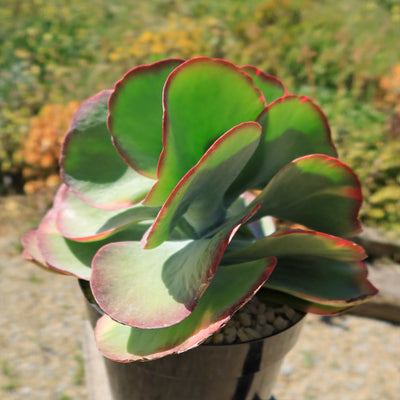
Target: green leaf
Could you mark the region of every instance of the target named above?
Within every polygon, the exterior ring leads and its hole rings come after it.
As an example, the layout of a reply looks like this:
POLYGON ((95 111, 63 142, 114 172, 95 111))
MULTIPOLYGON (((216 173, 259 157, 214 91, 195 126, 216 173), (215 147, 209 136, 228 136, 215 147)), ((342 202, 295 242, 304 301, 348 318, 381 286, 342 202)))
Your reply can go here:
MULTIPOLYGON (((288 296, 292 299, 288 304, 304 311, 323 313, 337 313, 362 302, 376 293, 376 290, 367 279, 367 272, 364 264, 359 262, 367 256, 362 248, 354 243, 344 239, 316 232, 293 230, 287 230, 262 239, 241 249, 228 253, 224 257, 223 262, 233 263, 256 260, 271 256, 277 256, 278 262, 273 274, 265 285, 265 287, 273 290, 283 292, 283 296, 288 296)), ((271 300, 276 300, 276 296, 272 296, 271 300)))
POLYGON ((228 221, 217 229, 213 235, 195 240, 177 241, 168 241, 154 249, 143 249, 139 242, 113 243, 103 247, 96 256, 93 263, 93 270, 91 285, 95 299, 101 308, 114 319, 122 323, 141 328, 155 328, 169 326, 177 323, 188 316, 193 310, 214 276, 223 254, 231 238, 240 226, 244 222, 254 214, 255 210, 247 211, 228 221))
POLYGON ((268 278, 274 267, 275 259, 268 259, 248 263, 223 267, 219 268, 211 284, 192 313, 185 319, 179 323, 169 327, 154 329, 145 329, 135 328, 120 324, 105 315, 98 321, 95 332, 98 347, 105 356, 115 361, 124 362, 155 359, 171 354, 180 353, 196 346, 227 323, 236 310, 248 301, 268 278))
POLYGON ((110 113, 108 121, 110 131, 113 136, 114 144, 126 162, 137 171, 152 178, 156 178, 157 165, 162 149, 162 118, 163 114, 162 99, 163 88, 168 75, 184 61, 177 59, 167 59, 148 65, 144 65, 131 69, 116 85, 109 102, 110 113))
POLYGON ((376 288, 367 280, 367 269, 364 263, 360 262, 349 262, 319 257, 297 256, 299 257, 279 257, 277 265, 274 271, 266 285, 266 287, 274 290, 283 292, 313 304, 316 308, 319 304, 344 310, 350 307, 361 303, 377 293, 376 288))
POLYGON ((288 91, 280 80, 274 76, 265 73, 259 69, 253 66, 249 65, 241 66, 240 70, 246 73, 251 76, 254 82, 255 86, 259 88, 262 92, 264 96, 267 103, 268 104, 277 99, 285 95, 288 95, 288 91))
POLYGON ((99 249, 111 241, 114 242, 130 240, 139 240, 148 227, 147 225, 134 225, 114 235, 110 238, 93 242, 79 242, 73 241, 62 236, 59 232, 56 226, 56 218, 58 210, 56 208, 52 208, 43 219, 36 234, 38 244, 38 248, 45 265, 57 272, 74 276, 81 279, 89 280, 91 275, 91 266, 93 258, 99 249))
POLYGON ((84 202, 77 197, 64 185, 60 189, 56 199, 58 213, 57 220, 57 226, 60 232, 65 237, 77 241, 93 241, 100 240, 133 223, 153 219, 157 216, 158 209, 150 208, 139 205, 136 205, 126 209, 120 210, 106 210, 93 207, 84 202))
POLYGON ((318 303, 310 299, 301 298, 279 291, 268 288, 264 285, 258 293, 260 299, 266 302, 272 302, 278 304, 286 304, 291 307, 297 310, 305 312, 310 313, 321 315, 337 315, 353 307, 352 303, 347 306, 339 306, 323 304, 318 303))
POLYGON ((125 208, 142 200, 153 185, 154 181, 139 174, 125 163, 114 147, 107 126, 107 120, 108 110, 107 105, 111 90, 105 90, 83 102, 74 117, 70 128, 65 138, 61 153, 61 175, 64 181, 79 198, 96 207, 107 209, 125 208))
POLYGON ((286 230, 263 238, 239 250, 224 254, 223 261, 236 263, 249 261, 272 256, 281 257, 290 256, 295 257, 300 256, 319 257, 347 262, 359 261, 367 257, 363 248, 350 241, 337 237, 313 231, 291 230, 286 230))
POLYGON ((245 189, 261 189, 266 186, 275 174, 287 164, 297 158, 311 154, 324 154, 335 157, 337 153, 331 139, 331 134, 327 118, 319 107, 306 97, 291 95, 276 100, 265 109, 257 120, 263 128, 263 132, 259 147, 230 190, 230 198, 234 197, 245 189))
POLYGON ((162 208, 150 230, 142 242, 146 248, 153 248, 160 244, 167 239, 170 232, 180 217, 184 214, 186 219, 200 235, 212 226, 224 219, 226 211, 223 202, 223 198, 227 189, 250 158, 257 146, 261 132, 261 128, 256 122, 246 122, 233 128, 218 139, 210 148, 200 160, 182 179, 175 188, 162 208))
MULTIPOLYGON (((87 249, 87 243, 83 244, 70 241, 61 236, 56 227, 56 220, 57 210, 53 208, 46 215, 42 220, 37 233, 39 249, 42 255, 46 261, 46 265, 50 268, 58 272, 65 274, 72 275, 78 278, 88 280, 90 279, 91 270, 90 266, 91 258, 83 260, 75 254, 74 245, 77 245, 76 251, 79 255, 79 250, 83 249, 87 249)), ((96 252, 92 252, 92 257, 96 252)))
POLYGON ((337 159, 323 155, 314 154, 296 159, 280 170, 252 203, 262 203, 255 219, 265 215, 269 215, 306 226, 314 230, 338 236, 350 236, 357 233, 362 229, 357 217, 362 201, 361 185, 357 177, 351 169, 337 159))
POLYGON ((165 85, 164 94, 163 150, 158 166, 158 180, 144 201, 148 206, 161 206, 165 201, 181 178, 197 163, 212 143, 231 128, 243 122, 254 121, 265 107, 264 95, 254 85, 251 78, 234 65, 223 60, 201 57, 187 61, 175 69, 169 76, 165 85))
POLYGON ((23 253, 23 257, 27 260, 35 263, 41 266, 45 266, 46 262, 41 253, 38 246, 37 235, 37 230, 32 230, 27 232, 22 236, 21 241, 23 248, 24 248, 23 253))

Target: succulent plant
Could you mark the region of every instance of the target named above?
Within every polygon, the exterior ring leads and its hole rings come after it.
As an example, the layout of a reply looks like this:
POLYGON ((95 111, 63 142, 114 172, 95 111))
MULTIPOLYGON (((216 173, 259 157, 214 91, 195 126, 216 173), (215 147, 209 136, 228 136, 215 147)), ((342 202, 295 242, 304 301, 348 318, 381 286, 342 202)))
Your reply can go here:
POLYGON ((344 238, 357 233, 361 228, 357 218, 362 200, 359 180, 350 168, 338 160, 327 120, 320 108, 308 98, 290 94, 279 80, 251 66, 238 67, 224 60, 200 57, 188 60, 168 59, 134 68, 116 83, 114 90, 104 90, 84 102, 75 115, 62 147, 60 164, 63 183, 55 197, 54 204, 36 230, 26 233, 22 239, 26 258, 52 270, 89 281, 93 296, 104 314, 98 321, 95 331, 98 347, 108 358, 123 362, 153 359, 194 348, 227 323, 234 313, 259 291, 265 299, 290 305, 297 309, 322 314, 336 314, 364 301, 377 292, 367 278, 364 249, 344 238), (271 216, 292 223, 274 231, 271 216))

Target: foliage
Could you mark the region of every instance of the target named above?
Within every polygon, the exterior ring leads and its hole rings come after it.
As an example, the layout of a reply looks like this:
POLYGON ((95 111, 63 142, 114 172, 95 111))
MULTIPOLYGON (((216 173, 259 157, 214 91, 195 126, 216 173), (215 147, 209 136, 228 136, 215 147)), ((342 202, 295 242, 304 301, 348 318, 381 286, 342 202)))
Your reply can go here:
POLYGON ((58 162, 61 144, 66 133, 73 115, 77 109, 79 104, 76 102, 70 102, 65 105, 57 104, 59 105, 49 104, 45 105, 37 116, 31 118, 30 130, 28 135, 23 142, 20 151, 20 156, 24 163, 23 176, 26 182, 24 186, 25 193, 30 194, 47 187, 56 187, 61 183, 59 177, 58 162))
POLYGON ((389 106, 393 106, 400 111, 400 62, 393 66, 391 72, 387 75, 383 76, 380 80, 380 88, 382 91, 382 98, 380 103, 377 103, 382 107, 389 106))
POLYGON ((109 54, 110 61, 115 62, 124 62, 124 64, 129 65, 133 62, 143 63, 144 62, 154 61, 167 56, 172 57, 190 58, 206 54, 216 56, 218 55, 218 38, 223 35, 221 24, 213 17, 202 18, 201 22, 172 13, 169 16, 166 25, 157 31, 146 30, 137 37, 128 36, 114 51, 109 54))
POLYGON ((90 72, 90 65, 101 60, 101 31, 97 26, 100 21, 109 21, 111 17, 108 12, 110 6, 99 7, 102 0, 97 1, 97 7, 75 0, 66 3, 60 0, 49 1, 35 0, 29 1, 17 0, 0 5, 0 75, 0 157, 0 172, 14 172, 22 167, 18 152, 18 148, 24 138, 28 135, 30 118, 38 113, 44 103, 64 103, 70 100, 83 99, 88 95, 86 87, 82 92, 80 88, 90 72), (93 37, 92 32, 98 32, 93 37))
MULTIPOLYGON (((400 139, 400 62, 393 66, 391 72, 380 79, 380 90, 376 97, 376 105, 380 108, 387 110, 390 116, 388 124, 389 134, 389 138, 396 140, 400 139)), ((399 14, 400 12, 400 5, 399 7, 399 14)))
POLYGON ((122 362, 153 359, 184 351, 198 345, 228 322, 232 315, 261 289, 264 298, 317 314, 337 314, 365 301, 377 292, 367 279, 367 270, 362 261, 366 256, 362 248, 341 237, 358 233, 361 227, 357 218, 362 199, 360 182, 352 170, 337 159, 327 119, 320 108, 307 97, 288 94, 281 81, 252 66, 238 67, 224 60, 201 57, 188 60, 169 59, 133 68, 111 90, 104 90, 82 103, 74 117, 62 147, 61 173, 63 184, 56 195, 53 206, 36 229, 23 236, 24 257, 52 270, 90 281, 92 295, 104 314, 97 324, 96 333, 98 347, 107 357, 122 362), (271 217, 302 225, 303 229, 271 229, 271 217))

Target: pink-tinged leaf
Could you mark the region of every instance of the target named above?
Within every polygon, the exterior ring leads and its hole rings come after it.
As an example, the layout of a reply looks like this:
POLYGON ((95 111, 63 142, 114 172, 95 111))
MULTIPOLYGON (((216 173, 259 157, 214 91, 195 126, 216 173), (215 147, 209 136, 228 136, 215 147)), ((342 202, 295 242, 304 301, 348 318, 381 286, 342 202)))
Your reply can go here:
POLYGON ((124 324, 147 329, 170 326, 179 322, 190 314, 209 285, 217 269, 224 251, 240 225, 253 215, 256 210, 247 211, 229 220, 218 229, 213 236, 201 238, 196 240, 176 241, 168 241, 154 249, 143 249, 139 242, 113 243, 103 247, 96 255, 93 261, 91 284, 92 290, 98 304, 110 317, 124 324))
POLYGON ((302 256, 313 257, 318 257, 347 262, 354 262, 362 260, 367 257, 364 249, 353 242, 337 237, 322 233, 313 231, 291 230, 286 230, 263 238, 239 250, 233 251, 224 255, 223 262, 233 262, 233 263, 249 261, 272 256, 281 257, 289 256, 294 257, 302 256))
POLYGON ((148 208, 141 205, 137 205, 121 210, 106 210, 93 207, 84 202, 77 197, 65 186, 62 186, 57 196, 57 227, 61 235, 72 240, 79 241, 94 241, 103 239, 133 223, 141 221, 154 219, 159 209, 148 208))
POLYGON ((256 217, 268 215, 303 225, 314 230, 338 236, 354 235, 361 230, 361 225, 357 218, 362 201, 361 185, 355 173, 347 166, 335 158, 324 155, 315 154, 296 159, 283 168, 278 172, 255 200, 253 204, 262 203, 256 217))
POLYGON ((185 215, 185 219, 191 224, 200 235, 212 226, 224 219, 226 211, 223 202, 225 192, 254 152, 258 144, 262 128, 256 122, 245 122, 233 128, 218 139, 210 148, 200 160, 182 179, 175 188, 162 208, 148 234, 144 237, 142 244, 147 248, 152 248, 157 246, 167 239, 170 232, 181 216, 185 215))
POLYGON ((39 250, 45 265, 49 268, 59 273, 71 275, 81 279, 89 280, 91 275, 91 266, 93 258, 99 249, 110 242, 116 242, 130 240, 140 240, 144 233, 148 227, 147 225, 133 225, 115 234, 111 237, 106 239, 93 242, 81 242, 73 241, 62 236, 59 232, 56 226, 56 221, 57 209, 53 208, 46 215, 43 219, 36 233, 38 250, 39 250))
POLYGON ((22 255, 27 261, 31 262, 49 272, 61 274, 67 274, 66 272, 59 270, 48 265, 45 260, 39 249, 37 235, 38 230, 31 230, 23 235, 21 239, 22 244, 24 248, 22 255))
POLYGON ((317 257, 297 256, 299 257, 279 257, 274 273, 266 284, 266 288, 282 292, 300 299, 299 306, 303 303, 313 306, 307 311, 317 310, 319 305, 321 305, 321 314, 324 310, 324 306, 335 309, 337 312, 345 310, 350 307, 360 304, 364 302, 377 293, 377 289, 368 281, 367 277, 368 273, 365 264, 361 262, 349 262, 317 257))
POLYGON ((45 266, 46 262, 41 253, 38 246, 37 237, 37 230, 32 230, 25 233, 21 238, 21 242, 24 248, 23 252, 23 256, 27 261, 31 261, 41 266, 45 266))
POLYGON ((262 92, 264 96, 267 103, 268 104, 277 99, 285 95, 289 95, 288 91, 280 80, 274 76, 265 73, 259 69, 253 66, 249 65, 241 66, 240 70, 246 73, 251 76, 254 82, 255 86, 259 88, 262 92))
POLYGON ((75 243, 72 243, 60 235, 56 227, 55 219, 56 219, 57 210, 53 208, 46 215, 42 220, 37 233, 37 237, 38 247, 49 268, 63 274, 73 275, 78 278, 88 280, 91 273, 90 262, 84 262, 71 251, 70 245, 75 243))
POLYGON ((144 201, 148 206, 161 206, 166 200, 178 182, 200 159, 212 143, 231 128, 243 122, 254 121, 265 107, 265 100, 260 90, 255 87, 251 78, 234 65, 226 61, 204 57, 199 57, 187 61, 179 66, 169 75, 164 88, 163 100, 164 106, 163 129, 163 150, 158 165, 157 176, 158 180, 144 201))
POLYGON ((169 327, 154 329, 145 329, 135 328, 120 324, 106 315, 98 321, 95 332, 98 348, 106 357, 119 362, 125 362, 151 360, 171 354, 184 352, 198 345, 228 322, 234 312, 252 298, 273 271, 275 258, 242 264, 226 266, 219 268, 212 282, 194 310, 187 318, 175 325, 169 327))
POLYGON ((241 173, 230 190, 230 197, 233 198, 244 189, 261 189, 266 186, 276 173, 286 165, 297 158, 312 154, 323 154, 336 157, 337 153, 331 139, 331 134, 329 124, 321 109, 308 98, 294 95, 289 95, 279 99, 268 105, 257 120, 261 124, 263 131, 259 146, 246 167, 241 173))
POLYGON ((108 107, 107 106, 111 91, 105 90, 83 102, 74 117, 69 130, 66 135, 62 148, 60 162, 63 181, 69 186, 74 193, 84 201, 96 207, 107 209, 116 209, 125 208, 142 200, 155 181, 139 174, 125 163, 114 147, 107 126, 108 107))
POLYGON ((185 60, 179 59, 167 59, 148 65, 143 65, 132 69, 116 84, 109 103, 110 114, 108 120, 108 124, 115 146, 128 164, 140 173, 153 178, 156 176, 158 162, 162 149, 162 118, 163 114, 162 95, 164 84, 169 74, 185 60))

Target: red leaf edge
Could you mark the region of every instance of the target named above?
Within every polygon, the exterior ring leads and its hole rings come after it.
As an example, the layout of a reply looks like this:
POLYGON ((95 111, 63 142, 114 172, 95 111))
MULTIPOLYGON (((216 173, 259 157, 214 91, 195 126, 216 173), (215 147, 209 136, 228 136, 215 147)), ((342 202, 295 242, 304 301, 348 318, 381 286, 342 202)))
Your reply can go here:
MULTIPOLYGON (((180 58, 168 58, 153 63, 137 66, 128 71, 122 78, 115 83, 114 88, 109 99, 108 104, 108 109, 111 110, 113 106, 118 95, 118 89, 124 86, 129 79, 133 76, 137 76, 150 70, 156 71, 166 64, 169 63, 174 63, 178 62, 185 63, 185 60, 180 58)), ((107 123, 108 128, 110 133, 112 137, 112 141, 117 151, 126 164, 127 164, 139 173, 147 177, 154 178, 138 168, 134 162, 128 161, 127 155, 119 148, 116 137, 112 134, 113 130, 113 119, 110 111, 108 116, 107 123)), ((164 102, 163 105, 164 108, 164 102)))
POLYGON ((284 231, 278 232, 271 235, 268 237, 277 237, 289 235, 294 233, 298 233, 306 235, 324 237, 328 238, 336 243, 338 247, 345 247, 352 248, 358 256, 351 261, 360 261, 368 257, 368 256, 363 248, 357 244, 349 240, 336 236, 325 233, 312 230, 293 229, 289 229, 284 231))
POLYGON ((236 132, 239 127, 246 126, 255 126, 259 127, 261 133, 261 126, 256 122, 244 122, 232 128, 219 137, 201 158, 195 166, 190 169, 178 183, 173 190, 162 207, 157 216, 154 222, 147 232, 146 232, 141 241, 143 248, 149 248, 148 246, 151 239, 152 234, 154 231, 157 224, 162 218, 164 214, 169 208, 170 203, 173 201, 176 195, 180 188, 184 186, 186 182, 202 165, 225 141, 226 137, 236 132))
MULTIPOLYGON (((187 60, 171 72, 166 81, 164 86, 163 95, 163 135, 162 139, 163 149, 160 155, 159 161, 157 167, 157 178, 160 176, 165 160, 166 145, 168 133, 167 129, 168 123, 168 116, 166 104, 166 100, 169 87, 175 76, 179 72, 181 68, 185 68, 189 64, 197 62, 210 61, 214 63, 220 63, 226 67, 234 70, 240 73, 246 77, 251 85, 259 94, 260 98, 266 107, 266 101, 264 96, 260 89, 254 85, 253 79, 246 73, 239 69, 241 68, 232 63, 223 59, 207 57, 203 56, 204 57, 198 57, 187 60)), ((152 196, 152 188, 146 197, 142 202, 144 204, 150 200, 152 196)))
MULTIPOLYGON (((196 347, 214 333, 224 326, 232 317, 234 313, 252 299, 257 292, 267 280, 275 268, 277 261, 275 257, 272 257, 267 259, 270 263, 264 271, 257 282, 253 286, 249 292, 223 313, 219 316, 217 321, 197 332, 181 343, 170 349, 161 351, 147 356, 133 356, 127 359, 119 357, 102 349, 102 353, 108 358, 117 362, 128 363, 135 361, 148 361, 163 357, 167 355, 178 354, 196 347)), ((97 337, 105 321, 107 316, 104 316, 99 319, 95 328, 95 336, 97 337)))
POLYGON ((289 95, 289 91, 280 79, 273 75, 268 74, 256 67, 252 65, 247 64, 240 67, 239 67, 242 72, 247 73, 245 69, 250 69, 254 71, 256 75, 262 78, 262 79, 271 83, 275 86, 280 88, 284 90, 284 96, 288 96, 289 95))
POLYGON ((270 108, 275 106, 277 104, 296 99, 300 100, 300 103, 304 103, 307 102, 311 104, 313 108, 317 111, 326 129, 327 136, 328 142, 330 146, 334 152, 336 157, 338 156, 337 150, 334 144, 332 139, 332 135, 330 125, 326 115, 325 115, 320 106, 315 103, 309 98, 307 96, 303 96, 292 94, 288 94, 277 99, 267 105, 267 106, 261 113, 257 119, 258 120, 266 113, 268 112, 270 108))

